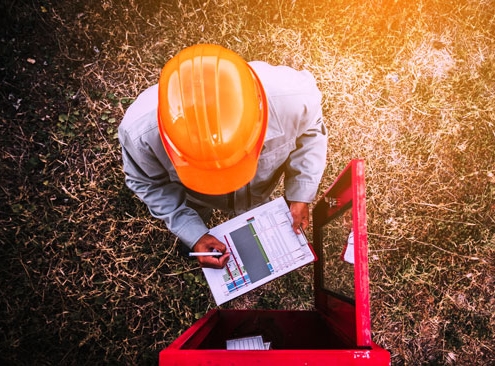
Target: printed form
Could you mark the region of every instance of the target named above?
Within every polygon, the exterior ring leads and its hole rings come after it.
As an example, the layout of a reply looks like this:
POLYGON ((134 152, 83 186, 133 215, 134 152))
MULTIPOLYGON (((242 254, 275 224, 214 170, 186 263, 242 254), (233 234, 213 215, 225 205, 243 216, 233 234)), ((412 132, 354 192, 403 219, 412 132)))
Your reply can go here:
POLYGON ((272 280, 315 260, 314 254, 303 233, 298 235, 292 230, 292 218, 288 207, 283 197, 280 197, 217 226, 209 232, 225 244, 230 255, 229 263, 222 269, 216 269, 202 268, 217 305, 224 303, 272 280))

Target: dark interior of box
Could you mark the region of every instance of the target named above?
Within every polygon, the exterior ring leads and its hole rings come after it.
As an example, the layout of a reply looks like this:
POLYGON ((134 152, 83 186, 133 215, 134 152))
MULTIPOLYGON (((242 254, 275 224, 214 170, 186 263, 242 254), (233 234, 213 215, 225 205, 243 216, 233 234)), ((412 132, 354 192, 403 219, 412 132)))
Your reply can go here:
POLYGON ((182 347, 184 349, 190 348, 192 344, 197 345, 197 349, 226 349, 226 340, 261 335, 265 342, 271 342, 271 348, 275 350, 308 349, 351 349, 356 347, 350 342, 345 342, 341 334, 339 335, 331 322, 317 311, 252 311, 218 310, 214 317, 182 347), (194 339, 200 337, 204 339, 194 339))

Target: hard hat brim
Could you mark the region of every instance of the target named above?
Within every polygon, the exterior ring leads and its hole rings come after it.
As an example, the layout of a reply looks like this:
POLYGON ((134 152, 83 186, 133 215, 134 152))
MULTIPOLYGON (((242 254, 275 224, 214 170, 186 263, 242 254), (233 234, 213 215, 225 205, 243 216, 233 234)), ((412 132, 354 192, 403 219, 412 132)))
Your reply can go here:
POLYGON ((188 188, 199 193, 211 195, 219 195, 229 193, 241 188, 251 181, 256 174, 258 159, 258 153, 254 150, 235 165, 227 168, 219 169, 202 169, 188 164, 175 166, 178 175, 182 183, 188 188))

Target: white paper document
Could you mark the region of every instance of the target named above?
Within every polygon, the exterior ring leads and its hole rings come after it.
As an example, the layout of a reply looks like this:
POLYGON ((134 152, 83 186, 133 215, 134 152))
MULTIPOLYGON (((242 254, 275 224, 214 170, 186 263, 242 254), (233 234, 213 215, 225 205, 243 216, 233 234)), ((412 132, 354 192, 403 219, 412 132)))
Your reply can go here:
POLYGON ((353 231, 351 231, 348 237, 347 244, 344 252, 343 259, 345 261, 351 264, 354 264, 354 235, 353 231))
POLYGON ((226 345, 226 350, 269 350, 271 346, 271 342, 264 342, 263 337, 261 336, 252 336, 254 337, 249 337, 227 340, 226 345))
POLYGON ((315 260, 314 254, 303 234, 296 235, 292 228, 292 217, 283 196, 221 224, 210 230, 210 234, 216 237, 225 244, 230 255, 229 263, 222 269, 202 268, 217 305, 224 303, 253 289, 315 260))

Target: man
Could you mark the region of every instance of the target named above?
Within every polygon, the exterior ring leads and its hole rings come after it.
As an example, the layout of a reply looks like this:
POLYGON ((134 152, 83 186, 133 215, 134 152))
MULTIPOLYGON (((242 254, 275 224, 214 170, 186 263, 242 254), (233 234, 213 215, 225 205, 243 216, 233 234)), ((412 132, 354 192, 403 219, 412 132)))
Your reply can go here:
POLYGON ((159 83, 145 90, 128 109, 119 128, 119 138, 122 150, 126 184, 148 207, 152 215, 164 221, 169 230, 194 252, 220 251, 224 255, 197 257, 202 267, 223 268, 229 259, 225 245, 208 233, 208 229, 198 213, 203 208, 216 208, 238 214, 265 202, 284 175, 285 197, 289 202, 295 232, 309 225, 309 204, 315 197, 325 164, 327 144, 325 127, 322 120, 321 95, 311 74, 307 71, 299 71, 283 66, 272 66, 263 62, 246 62, 237 54, 220 46, 205 44, 186 48, 168 62, 161 72, 159 83))

